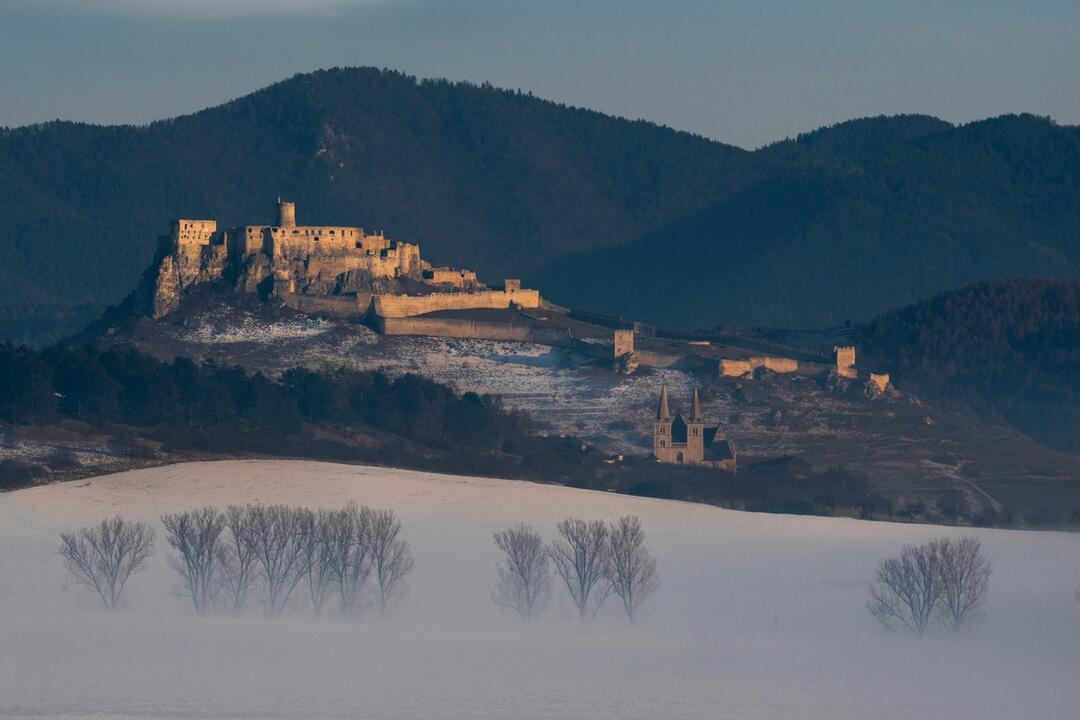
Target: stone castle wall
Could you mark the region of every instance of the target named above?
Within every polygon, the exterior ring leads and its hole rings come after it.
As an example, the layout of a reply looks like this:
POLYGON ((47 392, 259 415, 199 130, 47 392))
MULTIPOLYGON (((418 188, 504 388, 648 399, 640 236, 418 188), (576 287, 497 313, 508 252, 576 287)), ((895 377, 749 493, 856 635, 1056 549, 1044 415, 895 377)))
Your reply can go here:
POLYGON ((354 298, 345 296, 322 296, 294 293, 284 293, 280 296, 282 301, 286 306, 303 313, 338 319, 361 319, 364 315, 364 309, 359 308, 354 298))
POLYGON ((373 310, 377 316, 389 318, 405 318, 445 310, 491 309, 508 309, 512 303, 521 307, 534 309, 540 307, 540 296, 538 291, 526 289, 514 291, 501 291, 495 290, 468 292, 433 293, 425 295, 375 295, 373 310))
POLYGON ((719 364, 719 375, 729 377, 741 377, 750 375, 756 370, 762 367, 777 373, 794 373, 799 371, 799 364, 797 360, 790 358, 767 356, 756 356, 743 359, 720 359, 719 364))
POLYGON ((171 237, 175 247, 179 248, 210 244, 213 237, 217 231, 217 222, 213 220, 180 219, 172 223, 171 232, 171 237))
POLYGON ((531 342, 541 344, 568 347, 573 346, 573 339, 568 329, 564 328, 539 326, 518 323, 448 318, 411 317, 376 317, 376 328, 386 335, 417 335, 506 341, 531 342))

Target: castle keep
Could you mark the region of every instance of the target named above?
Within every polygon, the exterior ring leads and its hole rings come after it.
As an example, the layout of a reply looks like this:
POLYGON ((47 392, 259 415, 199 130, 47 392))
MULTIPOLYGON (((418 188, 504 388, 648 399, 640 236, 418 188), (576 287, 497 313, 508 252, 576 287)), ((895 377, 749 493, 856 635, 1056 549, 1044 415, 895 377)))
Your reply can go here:
POLYGON ((231 283, 237 291, 274 296, 293 308, 343 316, 371 314, 385 318, 403 318, 444 310, 497 309, 540 306, 539 292, 522 288, 519 280, 508 280, 499 288, 480 283, 474 271, 435 267, 421 259, 419 245, 387 239, 381 232, 370 234, 360 227, 297 225, 295 203, 278 200, 276 225, 249 225, 219 230, 216 220, 180 219, 173 223, 170 235, 161 237, 162 248, 155 278, 151 315, 158 318, 178 308, 186 293, 199 284, 224 280, 231 283))

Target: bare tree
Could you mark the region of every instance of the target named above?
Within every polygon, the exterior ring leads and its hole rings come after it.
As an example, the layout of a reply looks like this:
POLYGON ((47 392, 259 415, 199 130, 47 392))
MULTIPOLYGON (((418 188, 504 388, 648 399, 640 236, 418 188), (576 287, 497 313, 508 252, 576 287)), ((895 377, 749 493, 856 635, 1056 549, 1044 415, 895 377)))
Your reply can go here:
POLYGON ((161 519, 166 531, 167 542, 177 552, 168 556, 167 563, 179 574, 181 593, 190 599, 196 613, 202 617, 209 609, 221 590, 224 579, 222 574, 225 552, 222 536, 225 530, 225 518, 217 509, 209 507, 181 513, 163 515, 161 519))
POLYGON ((334 585, 338 591, 343 614, 352 615, 360 610, 364 590, 372 571, 372 565, 369 541, 370 529, 374 513, 370 508, 357 506, 355 502, 351 502, 339 510, 329 512, 325 517, 324 535, 327 546, 327 559, 334 585))
POLYGON ((265 583, 267 612, 272 617, 279 615, 285 608, 297 586, 306 574, 305 549, 314 524, 309 510, 278 505, 270 506, 253 505, 249 510, 255 554, 262 571, 265 583))
POLYGON ((548 552, 539 533, 523 522, 515 527, 494 533, 494 541, 505 557, 496 564, 498 580, 491 596, 497 605, 515 611, 523 621, 530 622, 542 612, 550 596, 551 580, 548 564, 548 552))
POLYGON ((128 521, 118 516, 104 521, 95 526, 84 528, 74 533, 61 533, 59 550, 67 571, 75 583, 87 586, 95 591, 107 609, 115 609, 122 603, 124 590, 131 575, 144 569, 148 559, 154 552, 154 532, 147 523, 128 521))
POLYGON ((240 614, 246 607, 249 590, 258 581, 258 559, 253 529, 252 514, 252 505, 243 506, 233 505, 226 508, 224 515, 224 523, 229 532, 222 544, 223 555, 220 566, 223 588, 229 611, 234 614, 240 614))
POLYGON ((626 516, 611 524, 609 531, 609 549, 606 575, 614 593, 621 599, 626 617, 632 624, 639 615, 643 601, 658 588, 660 583, 656 568, 656 562, 644 545, 645 537, 639 519, 635 516, 626 516))
POLYGON ((981 545, 976 537, 969 535, 954 541, 945 539, 938 542, 938 572, 940 593, 937 616, 945 627, 958 633, 965 627, 973 624, 980 618, 988 591, 992 564, 981 554, 981 545))
POLYGON ((905 545, 899 555, 882 561, 878 566, 876 582, 870 588, 869 612, 889 630, 906 629, 921 636, 929 624, 940 598, 939 548, 937 541, 919 547, 905 545))
POLYGON ((372 512, 368 536, 372 568, 376 582, 376 600, 380 610, 384 615, 403 596, 406 590, 404 579, 416 566, 408 542, 400 537, 402 526, 393 509, 372 512))
POLYGON ((330 536, 332 511, 320 510, 313 520, 313 526, 307 536, 304 552, 305 579, 313 609, 316 615, 321 614, 325 599, 331 587, 334 576, 331 554, 330 536))
POLYGON ((558 523, 557 528, 561 538, 552 543, 549 552, 557 573, 563 580, 582 621, 591 620, 599 611, 611 590, 611 586, 606 577, 605 571, 609 549, 607 526, 601 521, 586 522, 582 520, 570 518, 558 523))

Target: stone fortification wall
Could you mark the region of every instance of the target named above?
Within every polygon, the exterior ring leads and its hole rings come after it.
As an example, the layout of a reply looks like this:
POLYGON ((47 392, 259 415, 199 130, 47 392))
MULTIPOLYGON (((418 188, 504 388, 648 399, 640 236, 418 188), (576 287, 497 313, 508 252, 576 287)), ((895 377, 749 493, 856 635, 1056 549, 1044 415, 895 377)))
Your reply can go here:
POLYGON ((562 328, 530 325, 522 323, 501 322, 452 318, 408 317, 376 317, 376 327, 386 335, 416 335, 525 342, 559 346, 571 346, 572 338, 568 329, 562 328))
POLYGON ((763 367, 776 373, 794 373, 799 371, 799 364, 797 360, 791 358, 768 356, 758 356, 742 359, 720 359, 719 364, 719 375, 730 377, 741 377, 750 375, 759 368, 763 367))
POLYGON ((293 293, 284 293, 279 295, 286 306, 303 313, 338 319, 360 319, 365 313, 358 307, 356 299, 350 296, 322 296, 293 293))
POLYGON ((423 271, 423 279, 427 282, 438 285, 449 285, 454 287, 463 289, 467 287, 472 287, 478 284, 478 279, 475 271, 464 269, 458 269, 447 267, 430 268, 423 271))
POLYGON ((669 368, 679 366, 687 366, 691 364, 690 359, 681 355, 675 355, 646 350, 636 350, 634 354, 639 366, 657 368, 669 368))
POLYGON ((214 235, 217 231, 217 222, 213 220, 181 219, 173 222, 171 228, 171 236, 174 246, 178 248, 210 244, 214 235))
POLYGON ((879 392, 884 392, 888 387, 890 383, 890 377, 889 373, 878 373, 870 372, 868 382, 879 392))
POLYGON ((377 295, 374 299, 373 311, 376 315, 387 318, 405 318, 445 310, 491 309, 506 309, 513 303, 525 308, 537 308, 541 304, 538 290, 527 290, 513 291, 488 291, 437 293, 416 296, 406 295, 377 295))
POLYGON ((300 226, 298 227, 263 227, 258 229, 268 232, 271 240, 270 253, 275 256, 295 254, 323 254, 332 253, 377 254, 391 247, 391 242, 381 234, 367 235, 362 228, 339 226, 300 226))
POLYGON ((655 336, 657 331, 655 326, 635 321, 631 321, 618 317, 585 311, 571 309, 568 313, 570 317, 588 323, 614 329, 628 329, 641 336, 655 336))

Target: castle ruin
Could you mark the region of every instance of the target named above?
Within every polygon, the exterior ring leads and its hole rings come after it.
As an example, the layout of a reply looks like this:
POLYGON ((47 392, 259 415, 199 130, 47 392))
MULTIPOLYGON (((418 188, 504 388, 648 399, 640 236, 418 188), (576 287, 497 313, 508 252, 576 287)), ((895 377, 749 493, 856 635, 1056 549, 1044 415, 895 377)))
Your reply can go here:
POLYGON ((177 309, 187 293, 201 283, 229 281, 237 291, 272 296, 295 308, 345 316, 372 314, 386 318, 404 318, 444 310, 495 309, 539 307, 541 300, 538 291, 522 288, 519 280, 507 279, 502 286, 490 287, 480 282, 472 270, 435 267, 421 258, 419 245, 387 239, 382 233, 368 233, 361 227, 297 225, 295 203, 278 200, 276 225, 249 225, 220 230, 215 220, 181 218, 173 223, 170 235, 161 237, 162 247, 155 277, 151 314, 157 319, 177 309))
MULTIPOLYGON (((384 234, 348 225, 298 225, 296 204, 278 198, 275 224, 254 224, 220 229, 217 220, 184 218, 173 221, 169 234, 160 237, 155 265, 147 273, 138 298, 148 299, 148 314, 157 319, 174 312, 202 285, 213 284, 274 301, 299 312, 342 320, 366 322, 384 335, 416 335, 527 342, 567 348, 609 364, 617 372, 630 375, 640 367, 706 369, 725 377, 755 377, 759 368, 778 373, 818 374, 829 370, 826 357, 782 354, 789 348, 758 342, 744 346, 727 338, 716 342, 692 335, 665 333, 642 323, 554 306, 514 277, 489 286, 470 269, 434 266, 422 258, 419 244, 388 239, 384 234)), ((883 392, 889 384, 888 374, 860 371, 855 362, 855 347, 836 347, 836 375, 849 379, 866 379, 868 388, 883 392)), ((696 463, 696 450, 683 451, 684 462, 696 463)))

